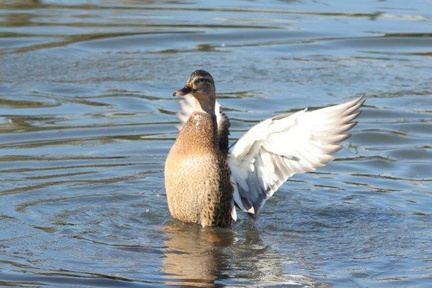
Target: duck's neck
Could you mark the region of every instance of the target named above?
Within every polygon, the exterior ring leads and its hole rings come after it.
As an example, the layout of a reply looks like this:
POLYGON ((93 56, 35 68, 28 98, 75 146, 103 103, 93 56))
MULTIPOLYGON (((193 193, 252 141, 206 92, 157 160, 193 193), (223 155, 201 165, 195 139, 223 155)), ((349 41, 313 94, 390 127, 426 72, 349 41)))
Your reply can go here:
POLYGON ((210 115, 215 115, 215 98, 213 97, 206 97, 204 98, 195 98, 195 102, 196 110, 194 111, 202 112, 206 113, 210 115))

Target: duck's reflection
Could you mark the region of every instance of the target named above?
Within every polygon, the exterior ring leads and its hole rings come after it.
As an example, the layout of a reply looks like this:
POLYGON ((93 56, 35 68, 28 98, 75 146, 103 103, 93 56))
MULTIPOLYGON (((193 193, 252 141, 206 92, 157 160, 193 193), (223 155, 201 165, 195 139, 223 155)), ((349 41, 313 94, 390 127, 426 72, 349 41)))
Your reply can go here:
MULTIPOLYGON (((293 261, 276 250, 272 249, 270 245, 265 245, 261 238, 258 230, 251 226, 241 228, 238 236, 235 229, 223 228, 202 228, 197 225, 191 225, 175 222, 164 227, 167 239, 165 243, 163 267, 167 279, 166 284, 171 285, 189 287, 213 287, 229 283, 233 285, 248 285, 252 284, 261 286, 284 285, 295 287, 300 287, 304 285, 315 285, 315 279, 307 276, 294 273, 287 273, 286 269, 293 261)), ((325 283, 321 283, 323 287, 327 287, 325 283)), ((289 241, 288 237, 283 241, 289 241)))
POLYGON ((171 280, 166 284, 172 284, 190 286, 202 286, 211 287, 214 282, 220 278, 226 278, 226 276, 221 275, 221 271, 226 271, 228 263, 222 249, 231 245, 235 239, 234 233, 229 228, 202 228, 197 225, 190 225, 177 223, 164 226, 167 238, 164 253, 165 257, 163 262, 164 272, 167 273, 167 278, 171 280))

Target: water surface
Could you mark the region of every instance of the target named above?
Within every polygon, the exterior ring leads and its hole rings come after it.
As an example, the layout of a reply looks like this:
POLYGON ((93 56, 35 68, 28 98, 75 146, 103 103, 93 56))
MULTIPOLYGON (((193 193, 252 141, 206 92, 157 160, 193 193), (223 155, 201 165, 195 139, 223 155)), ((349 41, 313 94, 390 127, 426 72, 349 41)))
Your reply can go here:
POLYGON ((124 1, 22 1, 2 1, 0 9, 0 285, 34 287, 108 287, 183 286, 210 287, 428 287, 432 275, 432 179, 431 175, 432 91, 432 12, 429 1, 351 1, 347 2, 303 1, 124 1), (163 166, 166 155, 176 136, 178 101, 169 95, 182 87, 190 73, 199 68, 207 69, 215 77, 219 100, 232 122, 232 142, 258 121, 285 112, 293 112, 306 107, 313 109, 347 101, 365 93, 367 100, 352 137, 345 142, 335 161, 313 173, 294 176, 268 201, 258 222, 252 226, 244 216, 229 229, 205 229, 172 221, 167 210, 163 182, 163 166))

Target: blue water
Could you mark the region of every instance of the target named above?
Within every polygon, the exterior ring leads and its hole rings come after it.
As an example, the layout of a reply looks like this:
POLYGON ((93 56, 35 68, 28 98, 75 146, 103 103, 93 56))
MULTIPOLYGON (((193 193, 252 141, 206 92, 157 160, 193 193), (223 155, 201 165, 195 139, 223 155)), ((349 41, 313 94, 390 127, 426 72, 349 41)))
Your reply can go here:
POLYGON ((430 1, 125 1, 46 1, 1 1, 0 9, 0 286, 39 287, 143 287, 149 286, 226 287, 427 287, 432 285, 432 137, 432 11, 430 1), (172 221, 167 208, 163 180, 163 167, 166 155, 176 136, 178 102, 171 93, 182 87, 191 72, 199 68, 208 70, 215 78, 219 100, 231 120, 232 142, 259 121, 280 113, 319 108, 347 101, 365 93, 367 100, 357 125, 334 161, 313 173, 295 175, 268 201, 258 222, 253 226, 243 214, 231 229, 205 229, 172 221))

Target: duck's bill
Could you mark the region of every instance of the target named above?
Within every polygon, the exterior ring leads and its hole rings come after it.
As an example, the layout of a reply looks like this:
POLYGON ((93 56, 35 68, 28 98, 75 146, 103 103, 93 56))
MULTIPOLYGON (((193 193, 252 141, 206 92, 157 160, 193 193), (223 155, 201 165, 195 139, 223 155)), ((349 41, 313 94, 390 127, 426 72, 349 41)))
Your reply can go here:
POLYGON ((183 88, 174 92, 173 95, 174 96, 183 96, 189 94, 192 90, 191 88, 186 86, 186 87, 183 88))

